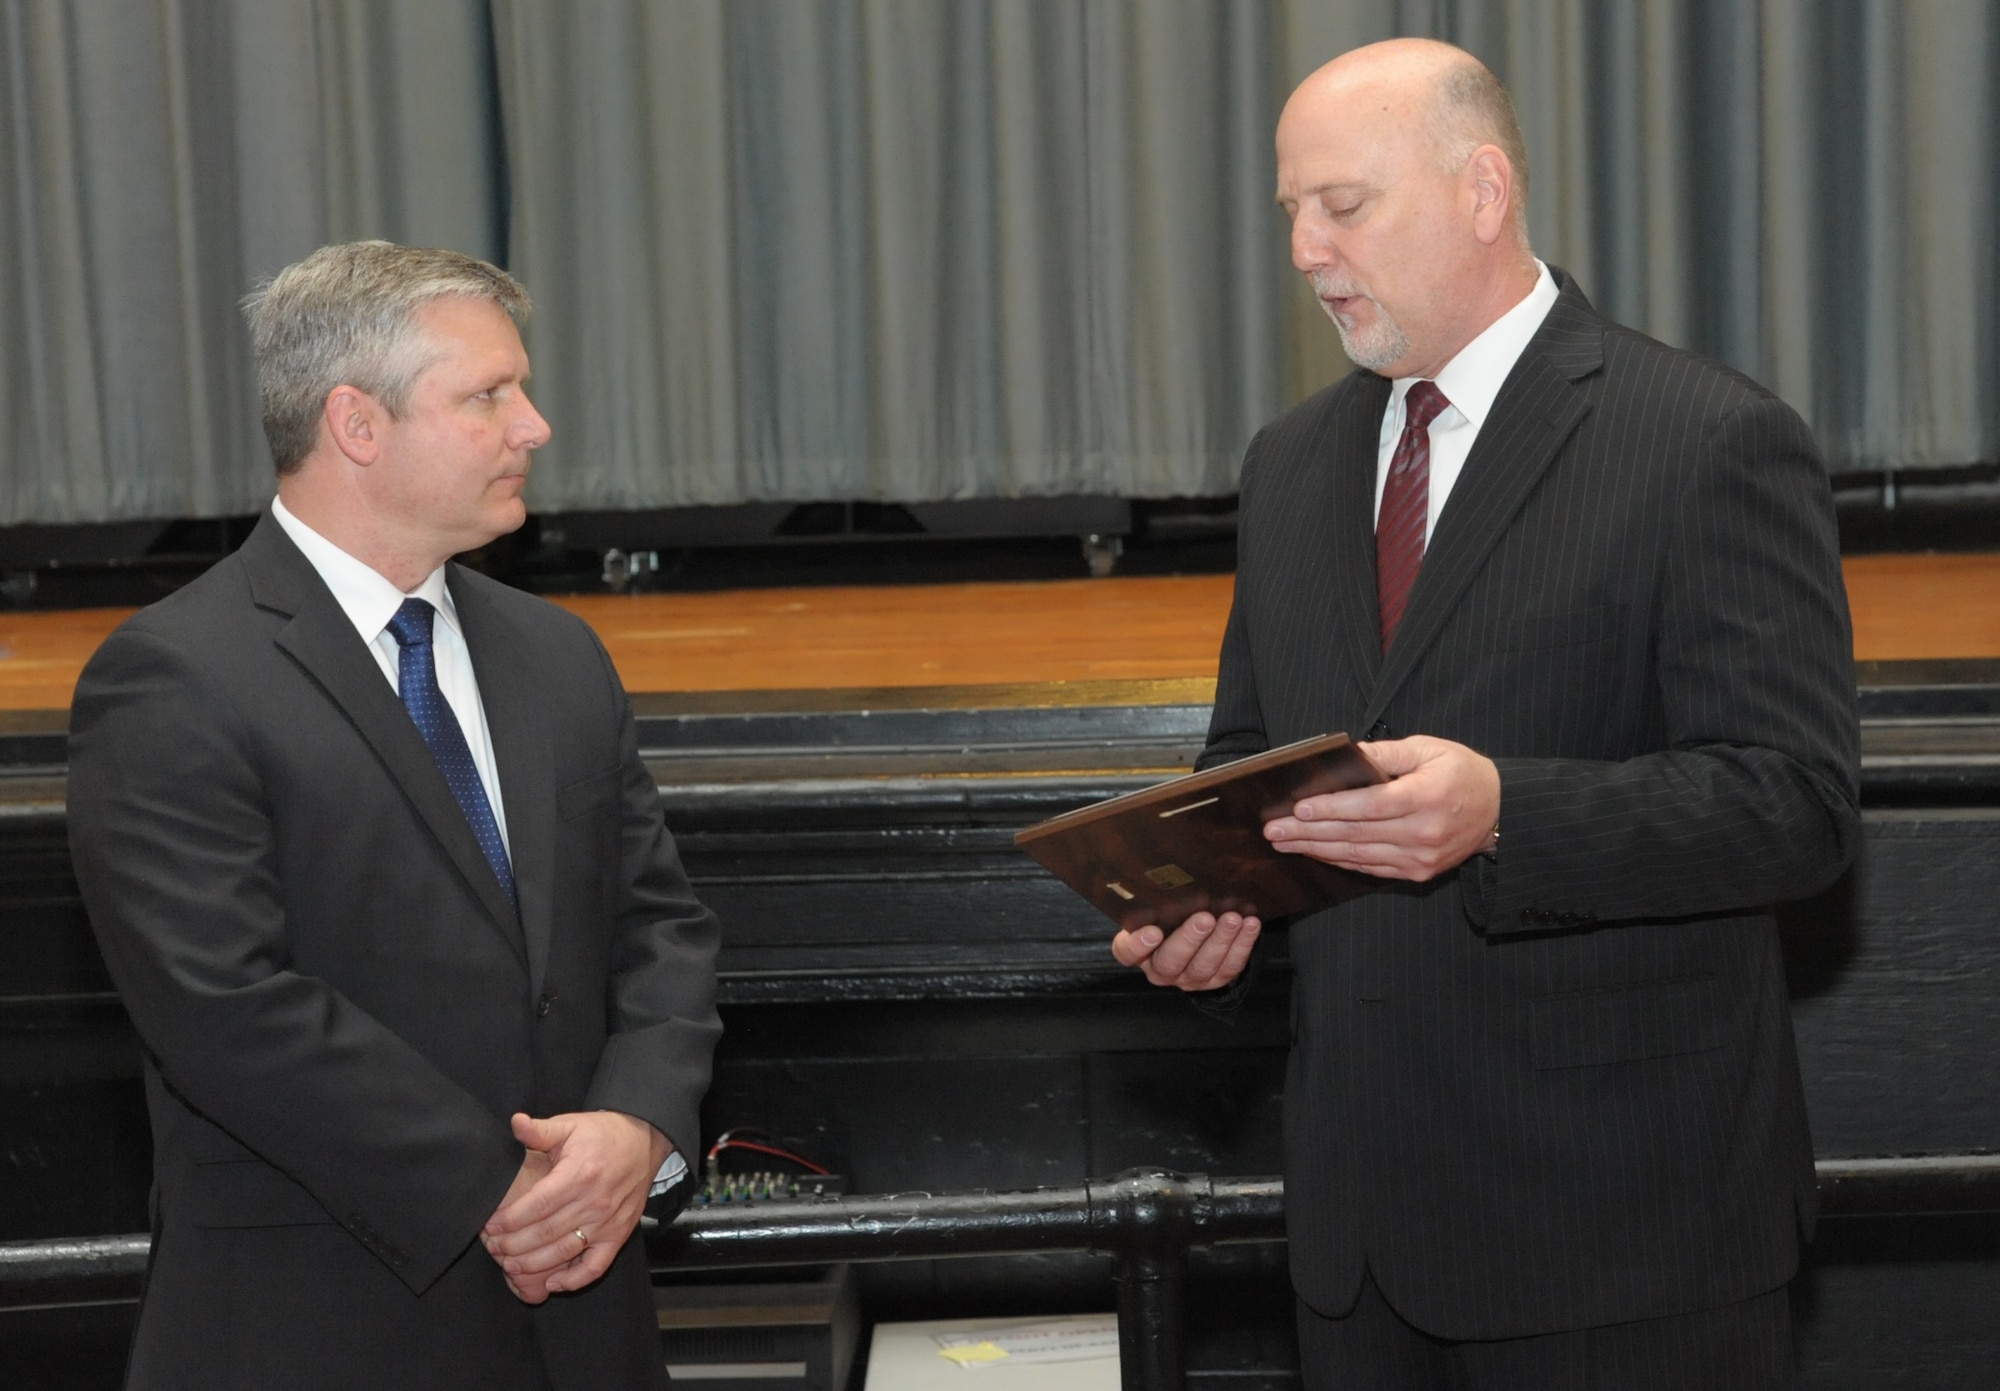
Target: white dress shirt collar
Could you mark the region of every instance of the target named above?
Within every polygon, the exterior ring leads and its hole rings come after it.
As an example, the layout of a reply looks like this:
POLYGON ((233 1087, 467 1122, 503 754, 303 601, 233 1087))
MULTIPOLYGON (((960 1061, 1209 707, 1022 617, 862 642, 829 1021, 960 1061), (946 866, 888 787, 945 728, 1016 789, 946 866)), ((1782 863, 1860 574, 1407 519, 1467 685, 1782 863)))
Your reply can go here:
MULTIPOLYGON (((1488 326, 1447 363, 1434 380, 1452 406, 1476 431, 1483 424, 1502 386, 1560 295, 1547 266, 1537 260, 1538 279, 1526 297, 1488 326)), ((1401 378, 1393 381, 1390 414, 1399 420, 1404 398, 1417 378, 1401 378)))
POLYGON ((374 643, 407 597, 427 600, 449 626, 462 637, 454 604, 445 577, 445 566, 439 566, 406 595, 382 574, 346 552, 300 520, 276 496, 271 503, 273 516, 323 579, 365 642, 374 643))
MULTIPOLYGON (((1436 416, 1429 429, 1430 454, 1425 537, 1429 539, 1471 453, 1472 447, 1505 381, 1559 297, 1548 268, 1537 261, 1538 279, 1530 293, 1467 344, 1439 373, 1435 380, 1450 405, 1436 416)), ((1406 421, 1405 397, 1417 378, 1394 379, 1378 437, 1375 501, 1378 513, 1393 455, 1406 421)))

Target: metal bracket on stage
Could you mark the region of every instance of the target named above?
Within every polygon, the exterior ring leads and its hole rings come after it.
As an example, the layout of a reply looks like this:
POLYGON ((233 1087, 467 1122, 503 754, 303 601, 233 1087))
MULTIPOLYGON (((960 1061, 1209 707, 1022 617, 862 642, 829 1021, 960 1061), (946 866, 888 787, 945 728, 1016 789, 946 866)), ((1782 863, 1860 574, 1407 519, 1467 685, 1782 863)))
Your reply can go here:
MULTIPOLYGON (((1123 1387, 1128 1391, 1181 1391, 1186 1381, 1181 1351, 1181 1286, 1186 1253, 1193 1248, 1283 1240, 1283 1183, 1278 1177, 1226 1178, 1139 1169, 1077 1185, 1027 1190, 856 1196, 692 1208, 646 1239, 656 1268, 812 1264, 842 1261, 888 1261, 1063 1252, 1105 1255, 1116 1259, 1123 1387)), ((1822 1159, 1816 1165, 1823 1216, 1926 1215, 2000 1211, 2000 1153, 1822 1159)), ((145 1234, 0 1244, 0 1307, 131 1300, 138 1294, 151 1242, 145 1234)))

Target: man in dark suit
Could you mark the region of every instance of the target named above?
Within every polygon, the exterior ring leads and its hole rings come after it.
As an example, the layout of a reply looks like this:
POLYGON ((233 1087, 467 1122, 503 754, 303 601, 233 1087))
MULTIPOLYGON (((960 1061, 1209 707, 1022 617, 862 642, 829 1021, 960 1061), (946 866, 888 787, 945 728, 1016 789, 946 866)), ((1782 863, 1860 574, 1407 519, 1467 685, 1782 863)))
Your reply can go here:
MULTIPOLYGON (((1305 81, 1278 125, 1279 200, 1292 220, 1292 249, 1360 369, 1273 423, 1252 443, 1242 471, 1239 569, 1205 764, 1340 728, 1362 733, 1387 785, 1307 800, 1265 828, 1274 845, 1378 878, 1372 891, 1291 924, 1295 1025, 1286 1092, 1287 1227, 1309 1387, 1763 1387, 1790 1383, 1787 1284, 1815 1203, 1812 1159, 1771 904, 1815 892, 1839 875, 1858 843, 1857 748, 1849 631, 1829 494, 1814 443, 1797 415, 1750 380, 1602 320, 1572 281, 1535 261, 1525 238, 1526 156, 1506 93, 1475 59, 1446 45, 1408 39, 1350 52, 1305 81)), ((1113 950, 1159 984, 1240 993, 1262 923, 1201 915, 1173 930, 1120 933, 1113 950)))
POLYGON ((448 562, 521 525, 529 459, 550 433, 525 393, 524 292, 503 272, 465 256, 371 242, 326 248, 280 274, 250 305, 279 497, 237 554, 117 630, 88 665, 74 698, 68 812, 77 878, 107 962, 140 1034, 155 1142, 154 1247, 128 1377, 132 1387, 643 1387, 664 1383, 644 1250, 631 1236, 649 1191, 685 1179, 716 1037, 713 917, 694 899, 667 834, 621 684, 592 632, 564 612, 448 562))

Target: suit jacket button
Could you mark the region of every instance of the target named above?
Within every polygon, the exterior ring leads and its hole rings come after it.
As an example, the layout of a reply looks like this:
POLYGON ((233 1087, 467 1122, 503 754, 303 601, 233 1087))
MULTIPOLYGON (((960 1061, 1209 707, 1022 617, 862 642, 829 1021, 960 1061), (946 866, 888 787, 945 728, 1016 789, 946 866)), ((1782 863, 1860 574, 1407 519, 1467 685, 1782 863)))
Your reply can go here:
POLYGON ((545 994, 538 1000, 535 1011, 537 1018, 544 1018, 550 1013, 556 996, 552 994, 545 994))
POLYGON ((1371 741, 1386 740, 1393 737, 1393 731, 1385 721, 1378 720, 1369 729, 1363 737, 1364 741, 1371 741))
POLYGON ((1534 910, 1527 908, 1523 908, 1520 913, 1520 921, 1525 926, 1532 925, 1537 921, 1537 916, 1534 910))

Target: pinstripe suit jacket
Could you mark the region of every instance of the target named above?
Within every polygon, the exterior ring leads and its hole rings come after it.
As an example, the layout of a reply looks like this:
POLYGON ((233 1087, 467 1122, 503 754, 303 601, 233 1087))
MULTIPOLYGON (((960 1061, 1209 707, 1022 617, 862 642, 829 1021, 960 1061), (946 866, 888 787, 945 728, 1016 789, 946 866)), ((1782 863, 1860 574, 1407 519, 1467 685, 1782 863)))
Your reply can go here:
POLYGON ((1491 1338, 1597 1325, 1717 1305, 1778 1287, 1796 1270, 1799 1225, 1813 1213, 1811 1152, 1771 904, 1816 892, 1840 874, 1857 845, 1857 734, 1848 619, 1829 492, 1814 442, 1796 413, 1744 377, 1605 321, 1559 271, 1560 299, 1506 382, 1439 520, 1392 651, 1378 650, 1372 487, 1388 381, 1359 370, 1265 428, 1243 465, 1239 569, 1205 764, 1330 730, 1447 737, 1493 757, 1502 778, 1501 851, 1424 885, 1394 884, 1293 923, 1294 1038, 1286 1089, 1286 1172, 1293 1278, 1306 1302, 1330 1315, 1352 1306, 1365 1264, 1402 1315, 1441 1337, 1491 1338))

